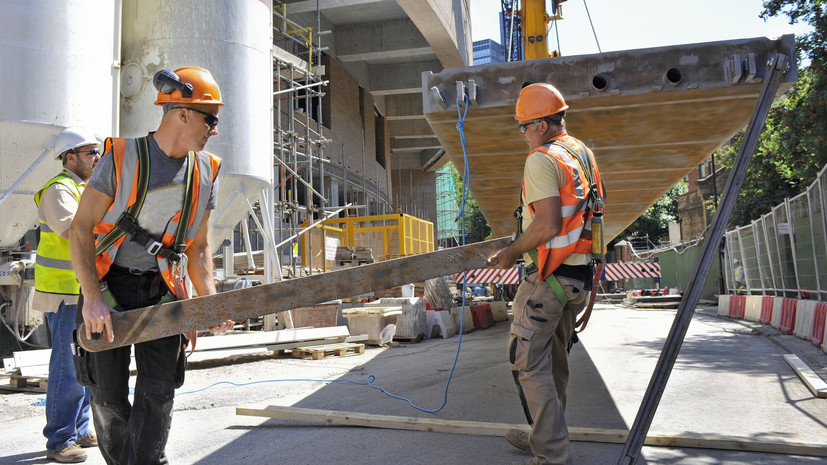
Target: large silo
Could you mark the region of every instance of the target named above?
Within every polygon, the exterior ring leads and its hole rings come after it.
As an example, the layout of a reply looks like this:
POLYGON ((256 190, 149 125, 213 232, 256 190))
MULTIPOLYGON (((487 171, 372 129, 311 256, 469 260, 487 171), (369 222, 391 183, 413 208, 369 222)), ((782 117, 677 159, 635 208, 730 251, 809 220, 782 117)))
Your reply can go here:
POLYGON ((120 127, 122 137, 141 136, 157 128, 162 115, 161 108, 153 104, 157 95, 150 78, 160 69, 174 69, 184 66, 198 66, 210 70, 220 87, 225 106, 220 110, 219 134, 210 140, 205 149, 223 158, 220 174, 220 192, 217 209, 213 213, 210 240, 214 249, 248 213, 247 200, 252 204, 269 185, 272 177, 272 43, 270 2, 257 0, 207 0, 196 2, 185 0, 125 0, 123 12, 121 101, 120 127))
POLYGON ((117 77, 118 44, 115 39, 119 20, 116 2, 100 2, 53 0, 0 1, 0 95, 0 219, 0 249, 13 248, 26 232, 37 225, 37 212, 32 196, 42 185, 61 170, 61 164, 47 148, 53 136, 66 126, 78 125, 87 127, 102 137, 112 134, 117 107, 113 104, 117 77))

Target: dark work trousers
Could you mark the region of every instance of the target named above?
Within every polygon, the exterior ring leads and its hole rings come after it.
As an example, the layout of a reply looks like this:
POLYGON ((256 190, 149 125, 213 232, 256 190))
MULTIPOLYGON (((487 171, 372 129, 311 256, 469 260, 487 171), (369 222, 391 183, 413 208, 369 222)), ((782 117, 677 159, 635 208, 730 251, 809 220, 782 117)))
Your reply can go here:
MULTIPOLYGON (((179 357, 185 357, 182 348, 183 336, 177 335, 161 339, 135 344, 135 356, 137 375, 133 404, 129 404, 130 346, 91 353, 88 364, 93 384, 91 388, 91 407, 100 450, 107 464, 111 465, 154 464, 168 464, 165 448, 171 425, 174 391, 183 381, 183 368, 179 367, 179 357)), ((104 279, 116 300, 125 311, 155 304, 169 291, 159 273, 133 274, 126 270, 113 265, 104 279)), ((82 297, 78 306, 78 317, 82 319, 82 297)))

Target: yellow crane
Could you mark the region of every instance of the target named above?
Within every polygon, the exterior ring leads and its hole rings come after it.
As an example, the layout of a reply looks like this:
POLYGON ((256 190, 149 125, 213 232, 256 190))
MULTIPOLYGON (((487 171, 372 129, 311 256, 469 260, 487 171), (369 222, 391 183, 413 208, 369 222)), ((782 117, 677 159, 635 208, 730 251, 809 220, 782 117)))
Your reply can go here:
POLYGON ((551 17, 546 10, 546 0, 523 0, 519 14, 523 28, 523 43, 524 57, 526 60, 542 58, 556 57, 560 56, 560 52, 556 50, 549 52, 548 41, 549 22, 563 19, 561 6, 559 5, 567 0, 551 0, 552 13, 551 17))

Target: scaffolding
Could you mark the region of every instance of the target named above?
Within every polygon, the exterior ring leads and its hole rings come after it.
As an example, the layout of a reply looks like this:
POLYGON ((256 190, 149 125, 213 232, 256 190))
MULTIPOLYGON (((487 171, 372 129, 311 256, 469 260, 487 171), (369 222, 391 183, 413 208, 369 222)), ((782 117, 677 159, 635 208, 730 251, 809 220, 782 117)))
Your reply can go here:
POLYGON ((459 209, 457 201, 457 192, 455 180, 455 169, 451 163, 447 163, 443 168, 437 170, 436 185, 437 221, 437 239, 440 247, 452 247, 460 244, 461 230, 457 219, 459 215, 459 209))
POLYGON ((218 262, 227 275, 264 273, 265 282, 310 275, 320 271, 331 271, 327 263, 335 263, 335 247, 330 247, 328 231, 359 230, 361 239, 354 241, 346 234, 339 243, 362 245, 368 232, 385 236, 375 255, 385 258, 433 250, 433 224, 393 211, 390 202, 390 169, 386 167, 385 192, 381 191, 378 163, 374 179, 369 181, 366 174, 365 131, 362 131, 362 171, 353 171, 347 166, 345 144, 330 151, 331 139, 325 135, 325 120, 332 117, 325 110, 328 82, 322 59, 321 37, 330 31, 321 31, 321 11, 316 9, 316 28, 305 27, 287 17, 288 6, 275 1, 272 12, 273 42, 273 182, 256 205, 248 202, 250 217, 240 223, 218 262))

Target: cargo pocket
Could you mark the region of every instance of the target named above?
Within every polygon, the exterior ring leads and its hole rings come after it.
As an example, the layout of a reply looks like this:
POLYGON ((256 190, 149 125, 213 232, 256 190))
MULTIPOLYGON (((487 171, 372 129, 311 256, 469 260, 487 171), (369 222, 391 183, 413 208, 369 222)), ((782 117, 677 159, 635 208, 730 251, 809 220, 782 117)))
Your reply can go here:
POLYGON ((186 336, 182 335, 180 337, 180 347, 176 367, 176 371, 175 375, 174 384, 176 389, 181 387, 184 383, 185 379, 185 373, 187 365, 186 347, 187 341, 188 343, 186 336))
POLYGON ((524 370, 528 368, 529 364, 529 360, 530 344, 536 330, 512 323, 510 332, 509 359, 512 370, 524 370))

